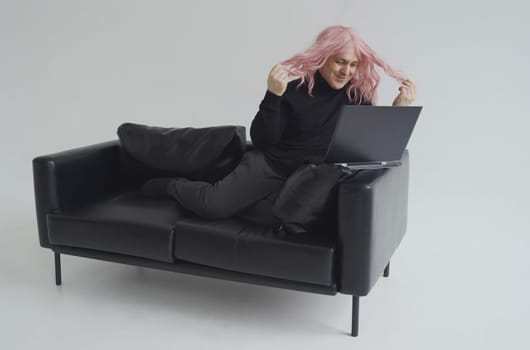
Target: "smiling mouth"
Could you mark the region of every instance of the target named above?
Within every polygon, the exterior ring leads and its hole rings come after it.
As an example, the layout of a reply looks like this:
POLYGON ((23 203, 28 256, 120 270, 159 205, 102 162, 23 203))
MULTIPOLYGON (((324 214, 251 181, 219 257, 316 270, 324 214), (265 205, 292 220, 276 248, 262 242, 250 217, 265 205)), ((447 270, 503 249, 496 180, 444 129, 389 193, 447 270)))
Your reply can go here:
POLYGON ((346 80, 346 76, 342 77, 335 74, 335 77, 336 75, 337 79, 342 80, 346 80))

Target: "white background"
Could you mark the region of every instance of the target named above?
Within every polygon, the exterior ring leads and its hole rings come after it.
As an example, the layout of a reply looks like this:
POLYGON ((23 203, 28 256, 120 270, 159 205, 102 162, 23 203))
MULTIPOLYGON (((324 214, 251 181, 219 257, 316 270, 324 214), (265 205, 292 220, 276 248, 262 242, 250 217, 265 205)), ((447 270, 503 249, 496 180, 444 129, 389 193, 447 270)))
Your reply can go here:
MULTIPOLYGON (((30 349, 48 347, 57 349, 174 348, 287 348, 438 349, 457 348, 468 349, 529 348, 527 331, 530 324, 529 240, 529 114, 527 109, 530 54, 526 1, 423 1, 419 0, 383 1, 118 1, 0 0, 0 157, 2 164, 0 254, 0 347, 7 349, 30 349), (336 24, 353 25, 373 48, 393 66, 406 72, 418 85, 417 105, 425 106, 409 144, 411 163, 408 233, 392 260, 391 279, 381 279, 367 297, 361 298, 360 338, 347 337, 350 325, 350 297, 341 295, 331 297, 222 281, 63 256, 63 287, 54 286, 53 253, 39 247, 34 207, 31 159, 40 155, 117 138, 116 127, 125 121, 175 127, 235 124, 248 127, 266 90, 266 76, 273 65, 306 48, 322 28, 336 24)), ((389 105, 397 93, 398 83, 384 77, 378 104, 389 105)))

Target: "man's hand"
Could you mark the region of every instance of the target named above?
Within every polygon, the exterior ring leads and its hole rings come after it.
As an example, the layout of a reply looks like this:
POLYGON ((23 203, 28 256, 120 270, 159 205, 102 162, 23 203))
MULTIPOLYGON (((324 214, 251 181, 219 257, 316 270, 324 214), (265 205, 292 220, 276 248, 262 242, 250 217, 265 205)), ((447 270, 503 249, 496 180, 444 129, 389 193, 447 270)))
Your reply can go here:
POLYGON ((395 106, 405 106, 409 105, 415 100, 416 96, 416 88, 414 84, 409 80, 407 80, 403 82, 399 89, 400 93, 398 95, 394 100, 392 105, 395 106))
POLYGON ((276 64, 271 70, 268 77, 268 90, 272 93, 278 96, 282 96, 285 92, 287 85, 289 79, 287 70, 284 66, 280 64, 276 64))

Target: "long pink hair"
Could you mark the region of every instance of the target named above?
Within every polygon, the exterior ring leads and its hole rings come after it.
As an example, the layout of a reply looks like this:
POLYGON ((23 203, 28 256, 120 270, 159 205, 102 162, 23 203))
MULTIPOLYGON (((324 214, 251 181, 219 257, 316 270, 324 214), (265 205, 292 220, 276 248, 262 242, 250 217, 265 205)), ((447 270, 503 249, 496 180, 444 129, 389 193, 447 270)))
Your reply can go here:
POLYGON ((361 100, 367 100, 375 104, 377 99, 377 88, 380 81, 380 74, 375 70, 375 66, 382 68, 386 74, 392 77, 401 83, 408 78, 402 73, 395 70, 374 52, 359 35, 353 28, 344 26, 332 26, 323 30, 317 37, 313 44, 303 52, 296 55, 280 63, 286 66, 291 77, 301 77, 299 88, 306 80, 308 83, 308 91, 311 96, 315 82, 314 77, 316 71, 325 64, 326 60, 330 57, 347 51, 353 49, 359 60, 358 65, 347 88, 347 96, 351 102, 355 95, 360 103, 361 100))

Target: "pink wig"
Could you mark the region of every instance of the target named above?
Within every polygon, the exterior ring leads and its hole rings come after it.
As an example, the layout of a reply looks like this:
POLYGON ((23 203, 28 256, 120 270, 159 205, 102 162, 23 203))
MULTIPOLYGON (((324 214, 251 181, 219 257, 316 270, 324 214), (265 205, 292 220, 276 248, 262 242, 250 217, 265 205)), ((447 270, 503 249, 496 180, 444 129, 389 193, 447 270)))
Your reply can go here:
POLYGON ((311 96, 314 85, 314 75, 317 70, 324 65, 327 59, 333 56, 353 49, 359 60, 357 68, 353 75, 347 90, 347 95, 351 102, 356 94, 359 102, 362 100, 368 100, 375 104, 377 97, 377 90, 380 80, 380 75, 375 69, 376 65, 382 68, 386 74, 401 82, 407 80, 407 77, 402 73, 395 70, 376 54, 365 42, 353 28, 342 26, 332 26, 323 30, 317 37, 314 43, 305 51, 296 55, 280 63, 287 66, 289 71, 289 75, 295 77, 301 77, 300 87, 307 79, 308 83, 308 91, 311 96))

